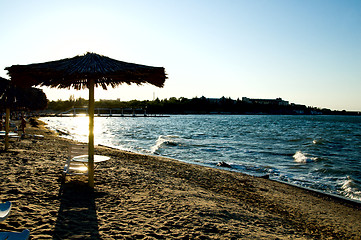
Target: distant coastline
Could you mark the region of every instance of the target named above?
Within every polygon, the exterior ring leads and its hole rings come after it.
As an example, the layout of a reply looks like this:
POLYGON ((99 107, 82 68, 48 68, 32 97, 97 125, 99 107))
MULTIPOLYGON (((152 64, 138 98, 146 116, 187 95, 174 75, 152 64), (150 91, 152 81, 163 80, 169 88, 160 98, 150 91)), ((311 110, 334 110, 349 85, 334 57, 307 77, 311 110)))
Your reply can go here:
MULTIPOLYGON (((334 110, 323 108, 313 107, 299 104, 291 103, 281 98, 273 99, 253 99, 245 97, 241 99, 221 98, 215 98, 197 97, 190 99, 182 97, 178 98, 172 97, 172 98, 160 100, 160 99, 140 101, 136 100, 129 101, 111 100, 100 100, 95 102, 95 107, 99 114, 110 114, 120 115, 124 114, 139 115, 166 114, 198 114, 251 115, 259 115, 263 114, 268 115, 344 115, 361 116, 361 111, 334 110)), ((88 100, 81 98, 76 99, 71 98, 67 100, 50 101, 46 110, 41 113, 45 114, 57 114, 67 112, 76 114, 87 113, 88 100)))

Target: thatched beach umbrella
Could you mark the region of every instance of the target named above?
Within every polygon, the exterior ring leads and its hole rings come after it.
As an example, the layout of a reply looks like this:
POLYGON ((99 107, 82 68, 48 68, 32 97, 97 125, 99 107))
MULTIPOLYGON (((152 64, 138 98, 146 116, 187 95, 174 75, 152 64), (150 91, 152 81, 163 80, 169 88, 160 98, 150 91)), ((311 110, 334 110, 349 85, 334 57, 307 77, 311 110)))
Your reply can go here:
POLYGON ((40 110, 45 109, 47 105, 47 101, 45 93, 40 89, 34 88, 30 88, 24 89, 15 87, 11 82, 12 81, 0 77, 0 110, 4 108, 6 113, 5 124, 5 150, 8 150, 9 144, 9 135, 10 113, 10 109, 23 110, 27 109, 28 110, 40 110))
POLYGON ((9 140, 10 120, 10 108, 14 108, 17 104, 17 97, 21 95, 20 94, 16 88, 11 84, 10 80, 8 80, 4 78, 0 78, 0 107, 5 110, 5 151, 8 150, 9 146, 9 140))
POLYGON ((0 94, 2 94, 2 93, 8 84, 9 80, 8 80, 4 78, 0 77, 0 94))
MULTIPOLYGON (((10 112, 10 108, 8 105, 9 97, 8 99, 7 93, 9 90, 10 85, 10 81, 4 78, 1 78, 0 76, 0 105, 4 108, 5 108, 6 115, 5 118, 5 150, 8 150, 9 144, 9 134, 10 112)), ((0 120, 1 121, 2 121, 2 117, 0 120)))
POLYGON ((12 81, 16 84, 21 85, 36 85, 60 88, 71 88, 80 89, 89 88, 89 106, 88 110, 89 114, 89 157, 88 170, 89 186, 94 187, 94 137, 93 133, 94 125, 94 86, 100 86, 104 89, 107 89, 107 86, 115 87, 121 84, 125 83, 129 84, 134 83, 140 85, 146 83, 154 85, 158 87, 163 87, 166 77, 164 68, 160 67, 153 67, 119 61, 111 58, 93 53, 88 53, 81 56, 43 63, 24 65, 15 65, 5 68, 10 76, 12 81))

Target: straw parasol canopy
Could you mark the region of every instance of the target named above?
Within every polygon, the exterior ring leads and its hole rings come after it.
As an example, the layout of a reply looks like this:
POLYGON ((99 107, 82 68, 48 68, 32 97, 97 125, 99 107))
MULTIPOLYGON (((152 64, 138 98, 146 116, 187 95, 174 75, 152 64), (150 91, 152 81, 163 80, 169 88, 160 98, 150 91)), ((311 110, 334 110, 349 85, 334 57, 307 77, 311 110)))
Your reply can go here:
POLYGON ((80 89, 89 88, 89 79, 94 79, 96 87, 100 86, 106 90, 108 86, 115 87, 121 84, 125 83, 129 84, 134 83, 139 85, 144 83, 148 83, 163 88, 166 77, 165 71, 163 67, 153 67, 120 61, 104 56, 93 53, 88 53, 81 56, 77 56, 60 60, 34 64, 24 65, 15 65, 5 68, 14 83, 21 86, 30 86, 34 85, 45 86, 60 88, 69 88, 80 89))
POLYGON ((4 78, 0 77, 0 100, 5 100, 6 95, 5 94, 7 91, 10 85, 10 81, 4 78))
POLYGON ((8 80, 4 78, 0 77, 0 95, 3 91, 7 86, 9 81, 10 80, 8 80))
POLYGON ((5 123, 5 150, 7 150, 9 146, 9 138, 8 140, 10 117, 10 109, 23 110, 27 109, 28 110, 40 110, 45 109, 47 105, 47 101, 45 93, 41 89, 33 88, 29 88, 25 89, 14 86, 11 81, 4 78, 0 77, 0 110, 5 110, 6 114, 5 123))
POLYGON ((47 99, 45 94, 42 89, 34 88, 20 88, 13 85, 10 80, 0 77, 0 110, 7 108, 11 108, 17 110, 44 110, 47 106, 47 99))
POLYGON ((162 88, 167 77, 163 67, 154 67, 120 61, 104 56, 88 52, 87 54, 70 58, 42 63, 23 65, 15 65, 5 68, 14 84, 22 86, 30 86, 35 85, 62 88, 89 89, 89 156, 88 167, 89 185, 94 187, 94 137, 93 132, 94 124, 94 87, 100 86, 106 90, 108 86, 115 87, 124 83, 129 84, 134 83, 138 85, 146 83, 154 85, 162 88))

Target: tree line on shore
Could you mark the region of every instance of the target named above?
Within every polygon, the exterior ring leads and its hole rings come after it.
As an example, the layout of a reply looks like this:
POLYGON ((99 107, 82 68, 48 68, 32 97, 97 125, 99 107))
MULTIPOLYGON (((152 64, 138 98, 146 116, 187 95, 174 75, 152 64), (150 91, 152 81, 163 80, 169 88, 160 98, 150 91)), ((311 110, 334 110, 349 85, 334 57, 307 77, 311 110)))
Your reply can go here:
MULTIPOLYGON (((141 109, 148 114, 308 114, 341 115, 359 115, 359 112, 334 111, 329 109, 322 109, 315 107, 309 107, 304 105, 292 104, 285 105, 252 103, 243 101, 239 99, 235 100, 224 97, 217 99, 211 99, 203 96, 201 97, 195 97, 190 99, 182 97, 178 98, 172 97, 168 99, 161 99, 139 101, 139 100, 124 101, 116 100, 103 100, 95 101, 95 108, 129 109, 141 109)), ((75 108, 86 108, 88 105, 88 100, 81 98, 76 99, 70 96, 69 100, 60 100, 48 102, 48 110, 54 112, 63 112, 75 108)))

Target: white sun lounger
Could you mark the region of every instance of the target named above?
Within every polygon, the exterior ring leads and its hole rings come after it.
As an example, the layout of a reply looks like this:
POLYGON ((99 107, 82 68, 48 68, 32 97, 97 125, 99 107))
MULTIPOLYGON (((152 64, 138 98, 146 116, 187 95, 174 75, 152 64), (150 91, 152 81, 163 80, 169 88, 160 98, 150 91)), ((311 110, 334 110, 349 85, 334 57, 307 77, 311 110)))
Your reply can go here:
POLYGON ((5 220, 8 216, 10 212, 11 208, 11 202, 7 201, 9 202, 1 203, 0 206, 0 222, 5 220))
MULTIPOLYGON (((88 145, 86 144, 70 144, 69 149, 69 154, 68 158, 64 167, 64 170, 62 176, 62 181, 65 182, 66 175, 88 175, 88 163, 89 159, 88 154, 88 145)), ((94 155, 94 170, 98 165, 95 165, 102 162, 107 161, 111 158, 107 156, 98 155, 94 155)))
MULTIPOLYGON (((30 231, 26 229, 21 232, 0 232, 0 240, 26 240, 29 238, 30 232, 30 231)), ((3 221, 9 216, 11 208, 11 202, 7 201, 9 202, 1 203, 0 206, 0 221, 3 221)))
POLYGON ((84 155, 88 153, 88 145, 86 144, 71 144, 70 143, 69 148, 68 158, 64 167, 63 176, 63 180, 65 180, 66 175, 87 175, 88 173, 88 169, 86 165, 82 163, 74 161, 73 162, 73 158, 82 155, 84 155))
POLYGON ((21 232, 0 232, 0 240, 26 240, 28 239, 30 235, 30 231, 26 229, 21 232))

